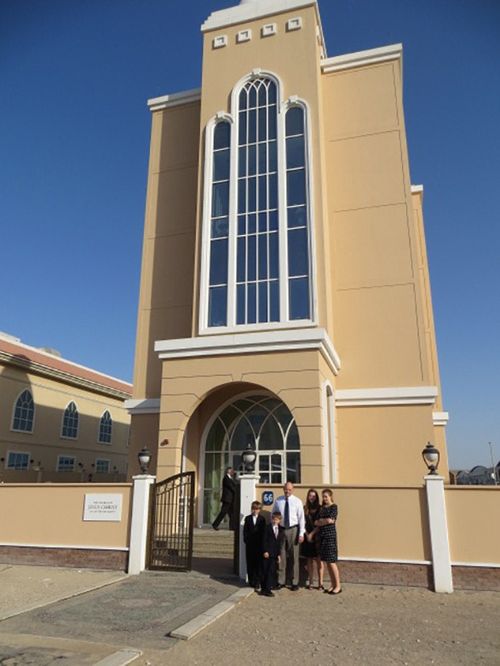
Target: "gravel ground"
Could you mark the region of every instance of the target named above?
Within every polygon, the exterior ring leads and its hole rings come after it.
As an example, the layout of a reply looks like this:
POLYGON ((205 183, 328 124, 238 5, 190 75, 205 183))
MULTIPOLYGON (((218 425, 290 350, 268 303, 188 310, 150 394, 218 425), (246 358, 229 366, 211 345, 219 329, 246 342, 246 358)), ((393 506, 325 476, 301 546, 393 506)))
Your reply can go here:
POLYGON ((341 595, 333 597, 314 591, 301 590, 295 593, 283 589, 272 599, 254 595, 189 642, 179 642, 167 652, 167 661, 146 654, 134 664, 159 666, 166 663, 184 666, 221 664, 290 666, 312 664, 316 666, 378 664, 438 665, 475 664, 498 666, 500 662, 500 594, 492 592, 456 592, 451 595, 440 595, 421 589, 347 585, 341 595))

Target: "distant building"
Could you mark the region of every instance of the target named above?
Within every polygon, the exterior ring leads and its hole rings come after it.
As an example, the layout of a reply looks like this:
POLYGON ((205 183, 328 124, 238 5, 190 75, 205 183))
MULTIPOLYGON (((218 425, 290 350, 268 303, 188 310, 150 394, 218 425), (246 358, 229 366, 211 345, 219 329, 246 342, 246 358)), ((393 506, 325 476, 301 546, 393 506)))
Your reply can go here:
POLYGON ((24 344, 18 339, 0 332, 0 482, 28 482, 32 481, 73 482, 93 480, 120 480, 126 477, 130 418, 122 403, 131 396, 131 385, 122 381, 64 359, 54 350, 38 349, 24 344))
POLYGON ((454 471, 452 477, 452 482, 458 485, 495 485, 500 483, 500 460, 495 467, 486 467, 479 464, 468 471, 466 470, 454 471))
POLYGON ((240 466, 242 450, 250 444, 257 454, 256 468, 262 482, 279 484, 288 479, 301 484, 418 484, 425 472, 420 452, 429 440, 441 450, 440 473, 449 474, 444 427, 449 415, 443 410, 423 219, 423 187, 412 185, 404 118, 401 44, 328 58, 317 0, 248 0, 211 14, 203 24, 202 88, 151 99, 152 129, 135 364, 133 400, 127 403, 132 415, 130 469, 137 470, 137 452, 146 442, 154 451, 152 470, 162 479, 189 469, 197 472, 198 523, 210 524, 218 510, 221 479, 225 465, 240 466))

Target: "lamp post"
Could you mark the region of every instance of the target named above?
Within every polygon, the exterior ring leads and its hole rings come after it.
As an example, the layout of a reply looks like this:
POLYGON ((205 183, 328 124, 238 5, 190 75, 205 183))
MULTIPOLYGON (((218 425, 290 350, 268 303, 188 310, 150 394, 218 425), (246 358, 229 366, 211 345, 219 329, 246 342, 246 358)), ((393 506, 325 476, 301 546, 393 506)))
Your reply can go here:
POLYGON ((140 467, 142 474, 147 474, 152 455, 147 447, 143 447, 138 454, 138 459, 140 467))
POLYGON ((256 453, 254 449, 252 448, 251 444, 248 444, 246 449, 242 452, 242 457, 244 472, 249 473, 253 473, 255 469, 256 453))
POLYGON ((437 470, 439 465, 440 457, 440 451, 429 442, 428 442, 425 448, 423 449, 422 454, 423 459, 429 471, 429 475, 437 475, 437 470))

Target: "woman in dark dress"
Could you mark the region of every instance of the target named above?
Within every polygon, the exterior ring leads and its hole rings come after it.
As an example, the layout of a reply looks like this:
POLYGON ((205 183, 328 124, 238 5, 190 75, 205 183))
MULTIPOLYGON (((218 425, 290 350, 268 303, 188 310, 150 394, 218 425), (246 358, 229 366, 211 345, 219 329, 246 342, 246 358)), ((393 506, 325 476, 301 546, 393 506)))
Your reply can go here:
POLYGON ((314 562, 318 571, 318 589, 323 591, 323 565, 319 556, 318 547, 319 545, 317 536, 318 530, 315 526, 315 522, 319 517, 320 505, 319 496, 316 490, 311 489, 308 491, 306 503, 304 507, 305 521, 305 538, 301 546, 301 555, 307 559, 307 568, 308 576, 305 586, 307 590, 312 588, 314 577, 314 562))
POLYGON ((319 516, 314 525, 319 529, 320 551, 320 560, 325 563, 330 577, 331 585, 330 589, 324 591, 330 594, 336 595, 342 592, 339 572, 337 564, 338 554, 337 542, 336 523, 338 512, 338 507, 333 501, 333 492, 329 489, 322 491, 322 496, 323 504, 319 512, 319 516))

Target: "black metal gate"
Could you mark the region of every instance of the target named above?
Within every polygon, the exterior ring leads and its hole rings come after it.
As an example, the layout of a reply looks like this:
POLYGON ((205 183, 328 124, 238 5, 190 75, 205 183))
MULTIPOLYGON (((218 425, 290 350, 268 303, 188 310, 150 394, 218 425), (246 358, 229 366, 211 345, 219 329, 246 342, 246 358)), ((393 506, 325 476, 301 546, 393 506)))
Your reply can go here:
POLYGON ((195 478, 195 472, 184 472, 168 478, 161 482, 155 484, 152 496, 152 503, 149 556, 149 569, 186 571, 192 569, 194 506, 195 478))

